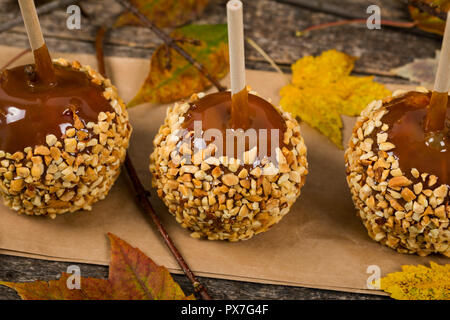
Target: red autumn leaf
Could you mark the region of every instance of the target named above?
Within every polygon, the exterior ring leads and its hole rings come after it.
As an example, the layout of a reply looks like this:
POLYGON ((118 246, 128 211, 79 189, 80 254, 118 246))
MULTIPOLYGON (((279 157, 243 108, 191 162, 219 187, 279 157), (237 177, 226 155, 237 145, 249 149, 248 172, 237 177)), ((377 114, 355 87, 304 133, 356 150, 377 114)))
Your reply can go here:
MULTIPOLYGON (((208 4, 210 0, 166 0, 162 1, 158 0, 130 0, 130 2, 136 6, 144 15, 158 27, 162 28, 169 27, 177 27, 195 19, 201 15, 208 4)), ((126 12, 118 17, 115 23, 116 28, 126 25, 142 26, 142 25, 139 19, 135 17, 132 13, 126 12)))
POLYGON ((27 300, 175 300, 194 299, 193 296, 186 297, 179 285, 175 282, 166 268, 156 264, 141 251, 133 247, 113 234, 108 234, 111 244, 111 259, 108 279, 85 278, 81 277, 81 289, 69 289, 67 284, 70 274, 63 273, 59 280, 18 283, 0 281, 0 284, 14 289, 22 299, 27 300))

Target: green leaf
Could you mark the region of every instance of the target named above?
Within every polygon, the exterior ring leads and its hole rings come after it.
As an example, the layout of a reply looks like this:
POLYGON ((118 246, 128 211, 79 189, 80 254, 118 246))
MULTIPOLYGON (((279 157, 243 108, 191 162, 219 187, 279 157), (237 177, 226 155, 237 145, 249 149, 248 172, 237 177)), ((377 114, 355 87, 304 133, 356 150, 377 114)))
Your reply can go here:
MULTIPOLYGON (((162 45, 152 55, 149 75, 135 97, 129 102, 128 107, 132 107, 145 102, 166 103, 172 102, 189 96, 192 94, 203 90, 210 86, 210 82, 193 66, 174 50, 170 48, 170 68, 167 68, 168 59, 166 46, 162 45)), ((207 71, 218 79, 223 78, 228 72, 229 66, 227 35, 227 28, 226 24, 221 24, 217 25, 190 25, 174 30, 171 34, 171 38, 186 40, 179 44, 184 49, 197 61, 203 65, 207 71), (197 45, 191 44, 189 40, 197 40, 201 43, 197 45)))

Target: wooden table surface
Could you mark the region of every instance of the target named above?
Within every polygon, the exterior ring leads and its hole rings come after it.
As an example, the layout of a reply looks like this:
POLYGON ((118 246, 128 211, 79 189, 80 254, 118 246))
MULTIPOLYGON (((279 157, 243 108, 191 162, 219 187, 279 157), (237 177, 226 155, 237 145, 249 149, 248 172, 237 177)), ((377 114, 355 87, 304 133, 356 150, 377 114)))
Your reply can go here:
MULTIPOLYGON (((360 57, 356 64, 355 74, 375 74, 378 81, 406 83, 406 80, 394 76, 390 70, 419 58, 434 57, 436 50, 440 48, 440 38, 414 29, 399 29, 384 27, 380 30, 368 30, 365 24, 354 24, 314 31, 302 37, 297 37, 295 32, 311 26, 350 18, 367 17, 366 10, 369 5, 376 4, 381 7, 382 19, 408 21, 409 17, 404 0, 320 0, 310 1, 309 8, 293 5, 298 0, 244 0, 245 8, 245 35, 260 45, 285 71, 289 72, 289 65, 304 55, 315 55, 332 48, 360 57)), ((67 30, 66 25, 67 14, 63 8, 41 17, 41 23, 50 51, 95 53, 93 44, 97 28, 101 25, 109 25, 122 10, 121 6, 113 0, 86 0, 79 2, 86 15, 82 17, 81 30, 67 30)), ((386 297, 295 287, 256 284, 245 282, 200 278, 214 298, 221 299, 382 299, 386 297)), ((20 282, 24 281, 56 279, 60 273, 66 271, 70 263, 64 263, 0 255, 0 280, 20 282)), ((105 49, 107 55, 149 58, 154 50, 162 42, 146 28, 124 27, 110 32, 105 49)), ((225 0, 212 0, 206 11, 195 23, 222 23, 226 21, 225 0)), ((26 48, 28 43, 24 27, 20 25, 6 32, 0 33, 0 44, 26 48)), ((0 25, 16 17, 19 13, 16 0, 0 0, 0 25)), ((252 69, 271 70, 269 65, 255 49, 246 46, 247 67, 252 69)), ((81 267, 82 276, 107 278, 108 268, 103 266, 76 264, 81 267)), ((187 294, 192 292, 190 284, 184 275, 173 275, 187 294)), ((19 299, 14 291, 0 286, 0 299, 19 299)), ((184 257, 189 261, 189 254, 184 257)))

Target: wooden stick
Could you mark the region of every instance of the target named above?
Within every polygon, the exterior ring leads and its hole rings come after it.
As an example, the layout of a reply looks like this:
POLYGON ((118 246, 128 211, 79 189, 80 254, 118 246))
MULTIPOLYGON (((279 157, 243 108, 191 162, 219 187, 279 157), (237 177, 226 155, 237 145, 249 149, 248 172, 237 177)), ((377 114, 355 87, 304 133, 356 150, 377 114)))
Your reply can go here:
POLYGON ((18 0, 21 12, 25 26, 28 36, 31 48, 34 51, 40 48, 46 44, 44 40, 35 6, 33 0, 18 0))
POLYGON ((448 98, 448 94, 450 78, 450 11, 447 14, 447 21, 444 34, 439 62, 433 91, 430 103, 428 107, 425 125, 425 131, 427 132, 442 131, 445 127, 446 117, 448 98))
POLYGON ((243 12, 243 6, 241 1, 237 0, 230 0, 227 4, 228 39, 229 46, 230 76, 232 101, 231 114, 231 123, 233 128, 247 128, 249 122, 248 115, 248 93, 246 89, 245 64, 244 39, 243 12))
POLYGON ((437 71, 434 87, 434 91, 441 92, 448 92, 449 87, 450 71, 450 10, 447 14, 447 21, 443 38, 441 53, 437 71))
MULTIPOLYGON (((194 273, 193 273, 162 224, 158 216, 154 210, 148 198, 148 194, 140 180, 130 157, 127 154, 125 162, 125 167, 135 190, 137 195, 137 199, 141 207, 157 228, 165 243, 183 271, 192 284, 196 293, 198 293, 203 300, 210 300, 212 299, 203 285, 199 282, 194 273)), ((106 71, 103 46, 105 36, 107 29, 103 27, 100 27, 97 33, 95 45, 96 49, 96 54, 99 71, 103 76, 106 76, 106 71)))
MULTIPOLYGON (((37 8, 37 12, 39 16, 50 12, 60 7, 67 6, 73 4, 75 4, 82 0, 55 0, 55 1, 48 3, 42 5, 37 8)), ((17 16, 19 17, 13 18, 13 19, 1 24, 0 27, 0 33, 4 31, 8 30, 14 27, 23 23, 22 16, 17 16)))
POLYGON ((231 86, 231 93, 236 94, 243 90, 246 86, 245 73, 244 35, 243 28, 243 6, 241 1, 237 0, 230 0, 227 4, 228 39, 229 47, 230 72, 231 86))
POLYGON ((38 78, 40 80, 46 85, 51 85, 55 80, 55 76, 52 61, 45 43, 35 6, 34 0, 18 0, 21 12, 23 18, 31 48, 33 52, 38 78))

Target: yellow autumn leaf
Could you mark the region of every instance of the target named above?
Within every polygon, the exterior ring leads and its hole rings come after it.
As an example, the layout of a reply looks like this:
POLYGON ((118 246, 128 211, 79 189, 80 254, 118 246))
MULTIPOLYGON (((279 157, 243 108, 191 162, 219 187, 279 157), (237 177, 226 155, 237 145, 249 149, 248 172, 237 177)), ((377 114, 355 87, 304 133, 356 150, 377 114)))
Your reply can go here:
POLYGON ((360 77, 350 76, 356 58, 335 50, 324 51, 319 57, 305 56, 292 65, 292 83, 285 86, 280 91, 281 99, 280 103, 283 109, 300 118, 311 126, 316 128, 342 150, 343 146, 341 130, 343 126, 341 115, 358 116, 368 103, 375 99, 380 99, 392 94, 384 85, 374 82, 372 76, 360 77))
POLYGON ((430 262, 430 267, 419 265, 415 266, 411 265, 402 266, 402 271, 388 274, 387 276, 381 279, 381 289, 390 294, 392 298, 402 300, 450 300, 450 264, 442 265, 430 262))

